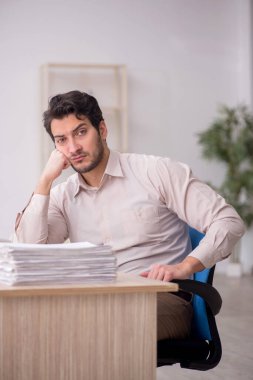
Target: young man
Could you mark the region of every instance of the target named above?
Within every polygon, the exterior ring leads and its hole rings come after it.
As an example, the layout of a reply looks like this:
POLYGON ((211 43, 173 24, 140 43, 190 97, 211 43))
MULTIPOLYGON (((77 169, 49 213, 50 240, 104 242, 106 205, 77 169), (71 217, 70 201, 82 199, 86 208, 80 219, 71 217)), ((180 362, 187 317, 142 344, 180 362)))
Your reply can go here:
MULTIPOLYGON (((97 244, 110 244, 116 254, 119 270, 165 281, 188 278, 195 272, 211 266, 228 256, 236 242, 244 234, 244 225, 235 210, 210 188, 193 176, 188 166, 165 158, 133 154, 123 154, 109 150, 106 142, 107 128, 96 99, 88 94, 76 91, 54 96, 50 101, 48 110, 44 114, 44 126, 54 142, 56 148, 50 156, 29 204, 22 214, 18 215, 16 233, 19 241, 29 243, 60 243, 69 238, 71 242, 88 241, 97 244), (200 245, 192 253, 188 233, 188 224, 206 234, 200 245), (76 172, 68 180, 52 189, 53 182, 70 164, 76 172)), ((185 337, 189 333, 192 313, 189 295, 160 294, 158 298, 158 339, 185 337)))

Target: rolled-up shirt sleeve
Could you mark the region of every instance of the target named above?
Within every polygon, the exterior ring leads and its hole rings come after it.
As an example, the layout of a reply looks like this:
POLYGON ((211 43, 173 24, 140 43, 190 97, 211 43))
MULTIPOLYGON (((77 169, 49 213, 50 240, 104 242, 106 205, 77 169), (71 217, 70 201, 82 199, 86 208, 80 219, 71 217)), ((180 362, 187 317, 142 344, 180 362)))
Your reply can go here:
POLYGON ((17 215, 15 230, 17 242, 42 244, 51 243, 63 243, 68 237, 67 226, 64 218, 61 212, 52 201, 52 197, 38 194, 33 194, 33 195, 25 209, 17 215))
POLYGON ((174 211, 178 216, 190 226, 204 233, 205 235, 198 247, 191 252, 190 256, 197 258, 206 267, 210 267, 229 256, 238 240, 242 237, 245 231, 245 226, 241 218, 232 206, 226 203, 225 199, 218 194, 210 187, 193 176, 190 168, 184 164, 163 159, 157 163, 157 170, 159 190, 166 203, 168 208, 174 211))

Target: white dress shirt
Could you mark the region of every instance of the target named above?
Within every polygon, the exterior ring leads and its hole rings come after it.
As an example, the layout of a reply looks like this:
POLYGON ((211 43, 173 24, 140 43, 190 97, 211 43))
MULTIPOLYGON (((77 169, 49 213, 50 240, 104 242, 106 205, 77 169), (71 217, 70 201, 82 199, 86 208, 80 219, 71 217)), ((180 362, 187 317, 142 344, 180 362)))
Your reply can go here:
POLYGON ((122 154, 111 150, 108 163, 100 184, 97 188, 88 186, 80 174, 74 174, 65 182, 54 187, 49 196, 34 194, 26 209, 18 216, 16 233, 18 241, 29 243, 62 243, 68 238, 72 242, 89 241, 96 244, 107 244, 111 245, 117 257, 119 269, 126 272, 139 273, 149 269, 153 263, 174 264, 182 261, 188 254, 200 260, 205 267, 210 267, 230 254, 234 245, 243 234, 245 229, 244 225, 237 213, 225 200, 205 184, 195 178, 187 165, 165 158, 134 154, 122 154), (199 246, 192 253, 187 224, 206 234, 199 246))

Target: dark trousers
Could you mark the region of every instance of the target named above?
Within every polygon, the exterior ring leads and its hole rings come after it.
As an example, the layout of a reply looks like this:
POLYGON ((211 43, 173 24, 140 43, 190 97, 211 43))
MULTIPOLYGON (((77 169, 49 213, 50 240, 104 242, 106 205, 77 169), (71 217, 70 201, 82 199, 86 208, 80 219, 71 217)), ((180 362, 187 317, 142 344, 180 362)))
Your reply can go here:
POLYGON ((193 312, 191 302, 191 298, 190 294, 187 301, 187 294, 184 298, 175 294, 171 293, 158 293, 157 302, 157 339, 160 340, 168 338, 175 339, 188 337, 190 332, 191 326, 192 316, 193 312))

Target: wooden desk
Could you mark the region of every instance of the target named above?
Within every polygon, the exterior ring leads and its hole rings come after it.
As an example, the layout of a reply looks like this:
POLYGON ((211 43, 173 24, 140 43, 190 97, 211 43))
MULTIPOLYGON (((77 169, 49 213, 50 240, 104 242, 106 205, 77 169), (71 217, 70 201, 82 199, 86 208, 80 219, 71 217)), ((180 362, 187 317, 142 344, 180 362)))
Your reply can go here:
POLYGON ((12 287, 0 286, 0 380, 154 380, 156 372, 156 292, 177 291, 177 285, 153 280, 149 280, 136 276, 120 273, 115 283, 71 286, 40 286, 12 287))

